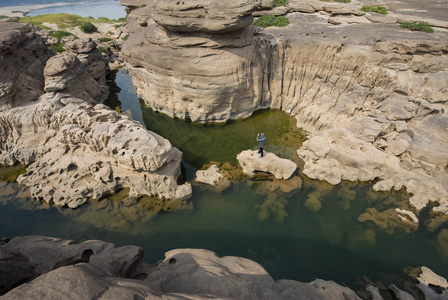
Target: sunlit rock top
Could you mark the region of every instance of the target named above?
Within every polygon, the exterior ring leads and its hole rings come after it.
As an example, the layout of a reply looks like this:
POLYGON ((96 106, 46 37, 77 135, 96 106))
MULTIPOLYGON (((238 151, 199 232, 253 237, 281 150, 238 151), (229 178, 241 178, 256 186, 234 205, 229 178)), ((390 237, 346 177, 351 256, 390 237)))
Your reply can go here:
POLYGON ((261 5, 261 0, 228 0, 224 1, 220 0, 164 0, 156 2, 156 11, 153 17, 156 22, 161 26, 170 31, 181 32, 229 32, 243 29, 251 24, 253 20, 251 13, 261 5))

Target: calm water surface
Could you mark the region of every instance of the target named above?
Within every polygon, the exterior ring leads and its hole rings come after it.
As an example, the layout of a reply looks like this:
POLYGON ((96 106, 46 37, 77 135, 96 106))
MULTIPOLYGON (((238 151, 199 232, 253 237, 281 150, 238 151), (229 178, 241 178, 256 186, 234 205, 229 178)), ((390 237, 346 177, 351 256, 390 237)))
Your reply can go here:
MULTIPOLYGON (((384 283, 395 281, 394 275, 401 274, 404 267, 426 265, 442 276, 448 277, 448 253, 437 238, 440 229, 430 234, 422 224, 416 232, 407 233, 399 229, 392 234, 384 233, 370 222, 360 223, 357 218, 370 206, 382 211, 407 201, 407 196, 401 193, 376 193, 371 191, 371 184, 345 183, 335 186, 307 179, 298 172, 294 179, 298 189, 281 191, 279 182, 269 177, 262 176, 233 183, 229 190, 219 193, 193 184, 193 196, 179 209, 173 212, 156 214, 147 200, 127 200, 125 191, 110 198, 91 202, 75 210, 53 207, 29 198, 28 189, 4 181, 8 178, 14 178, 15 169, 2 168, 0 174, 0 236, 45 235, 75 240, 100 239, 122 245, 135 244, 145 248, 145 262, 152 263, 164 258, 164 252, 176 248, 207 248, 221 255, 242 256, 258 262, 276 279, 284 278, 309 281, 316 277, 353 286, 361 276, 366 275, 373 281, 380 280, 384 283)), ((211 161, 236 163, 235 156, 244 149, 256 149, 255 135, 262 130, 268 137, 267 150, 300 163, 295 152, 303 138, 295 126, 294 120, 281 111, 263 111, 246 120, 232 122, 224 126, 211 126, 197 125, 153 112, 138 100, 129 76, 118 72, 112 94, 107 104, 141 122, 148 128, 171 140, 184 154, 184 165, 187 180, 191 182, 197 169, 211 161)))
MULTIPOLYGON (((92 18, 106 17, 110 19, 117 19, 126 17, 125 7, 120 5, 120 1, 112 1, 108 2, 99 2, 76 4, 71 3, 66 5, 58 6, 53 6, 37 9, 31 10, 28 16, 34 16, 46 14, 50 14, 67 13, 84 17, 94 17, 92 18)), ((42 2, 39 2, 35 4, 42 4, 42 2)))

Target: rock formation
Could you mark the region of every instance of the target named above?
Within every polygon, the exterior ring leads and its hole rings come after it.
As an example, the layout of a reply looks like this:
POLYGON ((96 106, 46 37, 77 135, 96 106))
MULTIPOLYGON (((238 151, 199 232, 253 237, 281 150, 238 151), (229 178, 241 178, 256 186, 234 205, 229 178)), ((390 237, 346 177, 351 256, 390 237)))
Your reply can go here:
POLYGON ((32 26, 8 22, 0 24, 0 67, 1 71, 0 76, 0 112, 3 112, 12 107, 29 103, 37 100, 40 95, 44 94, 44 79, 43 72, 46 61, 55 53, 47 47, 40 36, 36 34, 32 26))
POLYGON ((206 170, 198 170, 196 173, 196 177, 195 181, 197 182, 206 184, 215 187, 217 190, 222 191, 230 187, 231 183, 229 179, 222 174, 221 174, 219 169, 217 165, 213 164, 206 170))
MULTIPOLYGON (((254 110, 268 107, 268 103, 262 103, 260 96, 262 89, 263 70, 262 61, 254 40, 254 28, 248 27, 253 21, 252 13, 262 2, 258 0, 205 1, 157 1, 143 8, 134 10, 128 15, 127 27, 131 35, 123 46, 122 51, 139 95, 144 99, 146 104, 157 110, 174 117, 186 118, 196 121, 222 121, 250 116, 254 110)), ((130 5, 129 0, 123 4, 130 5)))
MULTIPOLYGON (((292 24, 282 28, 270 27, 264 30, 248 27, 228 33, 219 33, 225 29, 205 26, 214 15, 204 15, 205 5, 219 1, 184 1, 180 7, 173 2, 158 1, 153 8, 136 9, 129 14, 130 37, 124 48, 125 58, 131 67, 131 74, 141 96, 149 106, 175 117, 190 118, 194 121, 221 121, 245 116, 262 107, 279 108, 297 118, 297 125, 308 132, 309 138, 297 152, 305 162, 304 172, 307 176, 337 184, 342 180, 377 180, 374 189, 380 191, 404 189, 413 196, 410 200, 416 214, 431 201, 439 203, 435 210, 448 213, 448 174, 444 167, 447 163, 448 149, 447 87, 448 77, 448 35, 441 29, 447 26, 440 13, 433 13, 432 25, 438 26, 433 34, 407 31, 396 24, 408 20, 421 20, 421 17, 399 11, 396 4, 390 4, 398 10, 383 17, 373 13, 362 13, 358 9, 369 1, 351 4, 329 3, 318 1, 291 0, 284 11, 292 24), (189 32, 180 32, 176 24, 185 26, 189 32), (148 26, 139 25, 144 17, 148 26)), ((231 17, 233 13, 233 2, 226 7, 231 17)), ((411 3, 402 3, 408 9, 413 7, 411 3)))
POLYGON ((273 174, 276 179, 289 179, 297 169, 297 165, 293 162, 287 159, 283 159, 279 157, 272 153, 266 152, 262 158, 259 158, 259 154, 253 150, 245 150, 237 155, 237 159, 243 170, 246 175, 253 176, 257 171, 269 173, 273 174))
POLYGON ((17 60, 17 52, 4 50, 2 62, 7 70, 12 70, 16 65, 18 70, 24 70, 21 76, 16 72, 2 73, 6 78, 3 92, 0 96, 4 110, 0 116, 0 165, 10 165, 21 163, 27 165, 27 173, 18 178, 18 182, 30 187, 32 196, 60 206, 77 207, 91 198, 98 199, 125 187, 130 187, 130 196, 149 195, 170 199, 183 199, 191 194, 190 184, 178 185, 177 178, 180 174, 181 152, 175 148, 165 139, 145 129, 139 124, 97 102, 103 100, 107 94, 105 76, 108 68, 95 44, 88 40, 77 40, 67 44, 67 49, 75 51, 53 56, 46 61, 36 60, 33 53, 40 54, 45 46, 39 36, 31 34, 30 27, 20 24, 1 23, 0 28, 6 28, 2 37, 2 47, 16 49, 26 62, 23 67, 17 60), (23 87, 30 92, 21 98, 17 98, 21 93, 23 87), (32 77, 24 77, 28 70, 33 70, 32 77), (34 90, 26 88, 30 85, 36 86, 34 90))
MULTIPOLYGON (((39 236, 15 237, 9 241, 2 238, 0 264, 1 299, 34 299, 38 298, 55 299, 206 299, 214 298, 225 299, 306 299, 314 300, 343 299, 361 299, 355 292, 334 282, 317 279, 309 283, 304 283, 292 280, 275 280, 256 262, 244 258, 227 256, 221 258, 211 251, 200 249, 180 249, 168 251, 165 255, 165 259, 154 265, 143 264, 144 250, 137 246, 129 246, 117 247, 113 244, 100 241, 91 241, 79 242, 39 236)), ((398 297, 405 294, 422 292, 426 299, 443 299, 447 293, 446 279, 439 276, 426 267, 411 270, 409 276, 415 280, 408 291, 400 290, 394 284, 386 291, 398 297), (435 286, 440 293, 433 291, 435 286)), ((370 285, 363 293, 369 297, 376 295, 375 299, 383 299, 377 287, 370 285)))

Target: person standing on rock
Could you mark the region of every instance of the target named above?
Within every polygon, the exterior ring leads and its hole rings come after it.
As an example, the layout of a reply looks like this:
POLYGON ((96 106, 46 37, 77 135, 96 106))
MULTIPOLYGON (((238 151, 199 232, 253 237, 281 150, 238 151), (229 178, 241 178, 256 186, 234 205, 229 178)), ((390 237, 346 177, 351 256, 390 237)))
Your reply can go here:
POLYGON ((264 134, 265 133, 260 133, 262 134, 257 134, 257 138, 256 139, 259 143, 259 149, 258 153, 260 154, 259 158, 262 158, 263 156, 263 151, 266 144, 266 138, 264 134))

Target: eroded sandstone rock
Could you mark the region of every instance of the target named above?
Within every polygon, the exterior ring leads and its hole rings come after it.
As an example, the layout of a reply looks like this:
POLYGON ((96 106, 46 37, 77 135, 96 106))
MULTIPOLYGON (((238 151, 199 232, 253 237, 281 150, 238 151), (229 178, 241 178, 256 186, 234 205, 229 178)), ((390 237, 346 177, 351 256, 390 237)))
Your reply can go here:
POLYGON ((276 179, 289 179, 297 169, 297 165, 293 162, 287 159, 280 158, 274 154, 265 151, 263 158, 259 158, 259 154, 255 151, 251 150, 245 150, 237 155, 237 159, 242 168, 244 173, 252 177, 257 171, 262 172, 270 173, 274 175, 276 179))
POLYGON ((53 93, 42 96, 39 103, 30 106, 11 109, 0 117, 0 131, 3 139, 0 151, 0 163, 10 165, 18 162, 28 165, 26 174, 19 177, 17 181, 30 187, 31 193, 34 197, 62 206, 76 207, 84 203, 90 198, 98 199, 124 186, 130 187, 130 196, 136 196, 141 194, 156 195, 165 198, 185 198, 192 193, 189 184, 178 186, 176 181, 180 171, 180 162, 182 154, 165 139, 144 129, 141 125, 100 104, 94 106, 68 95, 53 93))
POLYGON ((8 23, 0 23, 0 104, 0 113, 12 107, 29 103, 35 101, 40 95, 44 94, 44 80, 43 71, 46 62, 50 57, 54 55, 54 51, 50 50, 44 43, 42 38, 34 32, 37 29, 30 25, 6 22, 8 23))
POLYGON ((221 174, 219 169, 217 165, 213 164, 206 170, 198 170, 196 173, 196 177, 195 181, 216 187, 217 189, 221 191, 227 189, 231 184, 230 180, 222 174, 221 174))

